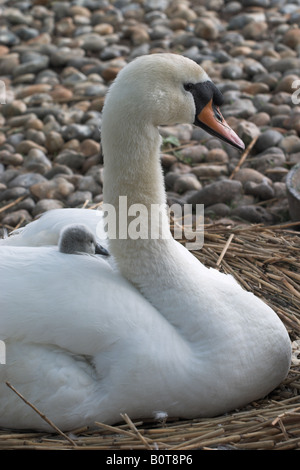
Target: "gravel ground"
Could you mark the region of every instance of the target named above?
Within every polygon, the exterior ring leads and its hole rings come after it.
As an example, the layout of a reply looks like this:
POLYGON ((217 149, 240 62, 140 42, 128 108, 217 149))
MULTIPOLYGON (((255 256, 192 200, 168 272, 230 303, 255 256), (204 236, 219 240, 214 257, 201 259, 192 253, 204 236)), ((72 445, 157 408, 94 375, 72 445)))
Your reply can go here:
POLYGON ((135 57, 156 52, 173 52, 182 54, 201 64, 224 94, 223 116, 249 147, 253 146, 240 166, 241 153, 191 125, 160 128, 163 136, 162 160, 169 203, 205 203, 206 222, 281 224, 291 222, 286 189, 286 178, 290 169, 300 162, 300 76, 300 0, 244 0, 240 1, 210 0, 188 1, 148 0, 126 1, 88 0, 58 1, 36 0, 0 0, 0 225, 10 228, 25 224, 49 209, 63 207, 92 207, 102 201, 101 112, 106 91, 120 69, 135 57))

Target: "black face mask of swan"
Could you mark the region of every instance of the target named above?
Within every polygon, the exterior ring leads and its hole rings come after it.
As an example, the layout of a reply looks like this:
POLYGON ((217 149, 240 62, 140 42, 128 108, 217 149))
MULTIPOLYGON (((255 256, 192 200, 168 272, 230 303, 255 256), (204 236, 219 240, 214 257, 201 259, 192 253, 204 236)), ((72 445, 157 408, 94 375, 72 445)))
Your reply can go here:
POLYGON ((240 150, 244 150, 245 146, 241 139, 237 135, 230 127, 225 120, 221 113, 219 106, 221 106, 223 102, 223 96, 214 83, 208 80, 194 85, 190 83, 184 85, 185 90, 191 93, 194 98, 196 109, 196 114, 194 124, 202 128, 210 134, 217 137, 240 150))

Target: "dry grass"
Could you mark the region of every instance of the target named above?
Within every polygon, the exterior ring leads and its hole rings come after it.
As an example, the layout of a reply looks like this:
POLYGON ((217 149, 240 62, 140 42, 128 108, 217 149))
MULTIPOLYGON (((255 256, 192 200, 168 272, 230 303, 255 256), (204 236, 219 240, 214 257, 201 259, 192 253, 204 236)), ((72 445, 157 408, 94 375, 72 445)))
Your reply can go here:
POLYGON ((244 408, 213 419, 197 419, 185 421, 168 419, 164 422, 145 420, 133 423, 127 415, 120 416, 121 425, 113 426, 97 423, 93 429, 86 428, 75 430, 66 436, 58 432, 54 433, 16 432, 0 431, 0 449, 39 449, 54 450, 58 449, 103 450, 153 449, 166 450, 217 449, 263 449, 283 450, 300 448, 300 264, 300 234, 293 230, 293 226, 269 227, 254 226, 248 227, 227 227, 215 224, 205 227, 205 242, 203 248, 193 254, 206 265, 234 275, 237 280, 245 289, 253 292, 271 306, 285 324, 293 343, 293 357, 291 369, 284 383, 265 398, 249 405, 244 408))

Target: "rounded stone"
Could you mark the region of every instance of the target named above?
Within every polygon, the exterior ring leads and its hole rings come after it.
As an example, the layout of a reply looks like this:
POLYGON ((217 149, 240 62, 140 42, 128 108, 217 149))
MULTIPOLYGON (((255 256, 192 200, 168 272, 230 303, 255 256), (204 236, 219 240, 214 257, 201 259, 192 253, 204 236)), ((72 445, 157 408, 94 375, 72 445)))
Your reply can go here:
POLYGON ((206 206, 222 202, 224 203, 229 202, 237 196, 237 195, 242 193, 242 186, 241 182, 233 180, 225 180, 225 179, 207 185, 202 189, 190 197, 187 202, 193 204, 203 204, 206 206))
POLYGON ((266 200, 270 199, 274 197, 274 190, 272 186, 265 182, 263 182, 259 184, 254 183, 254 182, 249 181, 245 183, 244 188, 246 194, 250 194, 262 200, 266 200))
POLYGON ((76 191, 73 193, 69 195, 71 196, 68 196, 67 201, 68 206, 73 207, 79 207, 83 205, 86 201, 92 201, 93 199, 92 193, 89 191, 76 191))
POLYGON ((202 179, 205 178, 217 178, 223 175, 227 175, 228 173, 228 169, 226 165, 201 164, 203 165, 196 166, 192 168, 191 172, 197 176, 197 177, 202 179))
POLYGON ((234 179, 240 181, 243 185, 244 186, 248 181, 252 182, 256 184, 260 184, 261 183, 265 180, 270 184, 271 184, 271 180, 267 178, 266 178, 264 174, 252 168, 242 168, 236 172, 234 176, 234 179))
POLYGON ((93 133, 93 129, 89 126, 86 125, 73 123, 63 127, 62 130, 62 136, 65 141, 73 139, 83 140, 89 138, 90 138, 93 133))
MULTIPOLYGON (((4 190, 0 192, 0 201, 13 200, 18 198, 24 196, 28 195, 29 193, 28 189, 23 187, 12 187, 14 188, 2 189, 4 190)), ((2 185, 5 187, 6 187, 6 185, 2 185)))
POLYGON ((235 64, 229 64, 224 67, 222 73, 222 77, 225 78, 233 80, 237 80, 242 78, 243 76, 243 70, 239 65, 235 64))
POLYGON ((31 172, 27 173, 21 174, 12 179, 8 184, 8 188, 19 187, 29 188, 32 186, 36 184, 41 184, 47 180, 41 175, 36 173, 32 173, 31 172))
POLYGON ((242 205, 232 210, 231 216, 234 217, 245 220, 252 223, 260 223, 269 224, 273 222, 273 215, 264 208, 260 206, 248 205, 242 205))
POLYGON ((49 210, 58 209, 64 208, 64 204, 60 201, 55 199, 40 199, 36 204, 33 210, 32 211, 32 215, 35 217, 49 210))
POLYGON ((45 145, 46 148, 50 154, 55 154, 55 153, 60 151, 62 148, 64 144, 64 140, 60 133, 55 131, 49 131, 51 132, 47 132, 46 136, 45 145))
POLYGON ((55 157, 54 162, 57 164, 61 165, 65 165, 74 170, 80 170, 85 160, 85 158, 83 154, 82 153, 75 150, 70 149, 66 149, 62 151, 55 157))
POLYGON ((212 40, 213 39, 217 39, 219 35, 219 31, 217 26, 211 19, 207 18, 201 18, 196 20, 196 22, 194 31, 195 35, 201 38, 212 40))
POLYGON ((38 173, 43 174, 47 172, 52 166, 50 160, 46 157, 45 153, 38 149, 32 148, 34 149, 31 149, 26 157, 24 162, 24 166, 28 171, 32 172, 34 171, 38 173))
POLYGON ((220 148, 211 148, 207 153, 205 159, 206 162, 212 162, 210 163, 217 162, 224 163, 228 163, 229 159, 227 152, 224 149, 220 148))
POLYGON ((212 216, 225 217, 229 215, 231 211, 229 206, 227 204, 223 203, 217 203, 209 206, 205 209, 205 215, 212 217, 212 216))
POLYGON ((180 194, 187 192, 185 191, 194 190, 199 190, 203 187, 195 175, 193 174, 186 173, 186 174, 180 176, 175 180, 173 188, 175 192, 179 193, 180 194))
POLYGON ((249 122, 253 122, 257 127, 267 126, 270 122, 270 117, 268 113, 264 112, 259 112, 251 117, 249 122))
POLYGON ((33 195, 39 199, 46 199, 44 198, 51 199, 64 200, 75 190, 74 185, 69 182, 64 178, 58 175, 57 177, 50 181, 44 181, 40 183, 35 184, 30 187, 30 190, 33 195))
POLYGON ((252 22, 247 24, 242 30, 243 35, 246 39, 250 39, 259 40, 264 38, 265 37, 268 30, 268 26, 267 22, 263 21, 259 22, 254 21, 252 22))
POLYGON ((300 43, 300 30, 299 28, 295 28, 293 29, 289 29, 284 35, 282 39, 283 44, 284 44, 293 49, 297 47, 300 43))
POLYGON ((279 147, 285 152, 289 154, 300 150, 300 139, 298 136, 294 135, 288 135, 290 136, 283 137, 281 141, 280 142, 279 147))
POLYGON ((276 130, 270 129, 260 134, 256 142, 254 147, 256 152, 262 152, 267 149, 271 147, 277 146, 282 139, 282 134, 276 130))
POLYGON ((80 150, 85 157, 89 157, 100 153, 100 143, 97 142, 91 139, 87 139, 83 141, 82 141, 80 145, 80 150))
POLYGON ((0 153, 0 162, 4 164, 4 165, 8 165, 19 166, 23 164, 23 156, 18 153, 13 153, 13 154, 6 150, 1 150, 0 153))
POLYGON ((237 128, 237 133, 247 147, 253 140, 255 138, 260 135, 260 129, 253 122, 247 121, 243 121, 241 122, 240 122, 237 128))
POLYGON ((32 221, 32 217, 28 212, 28 211, 24 209, 21 209, 7 214, 2 218, 1 222, 4 226, 5 225, 9 226, 13 228, 20 224, 22 222, 27 223, 31 221, 32 221))
POLYGON ((2 106, 1 109, 2 114, 7 118, 9 118, 13 116, 16 116, 21 115, 25 113, 27 109, 26 103, 24 103, 24 101, 19 100, 15 100, 11 102, 2 106))

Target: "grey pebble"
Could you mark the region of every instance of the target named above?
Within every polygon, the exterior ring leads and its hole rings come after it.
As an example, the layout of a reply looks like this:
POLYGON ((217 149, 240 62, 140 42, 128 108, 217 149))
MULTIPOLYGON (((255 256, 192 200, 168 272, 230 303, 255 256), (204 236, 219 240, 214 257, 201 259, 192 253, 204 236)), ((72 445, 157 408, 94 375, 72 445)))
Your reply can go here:
POLYGON ((232 210, 231 217, 236 217, 247 221, 253 223, 258 223, 271 224, 274 219, 272 215, 264 208, 260 206, 248 205, 242 205, 232 210))
POLYGON ((205 187, 189 198, 188 203, 194 204, 203 204, 207 206, 221 202, 225 203, 229 202, 237 196, 237 195, 242 193, 242 185, 239 181, 231 180, 227 180, 223 180, 214 182, 205 186, 205 187))
POLYGON ((10 188, 19 187, 29 188, 34 185, 38 183, 41 183, 47 180, 41 175, 37 173, 32 173, 30 172, 28 173, 21 174, 17 176, 10 181, 9 180, 8 187, 10 188))
POLYGON ((255 149, 258 153, 262 152, 271 147, 277 146, 282 139, 282 134, 276 130, 270 129, 260 134, 255 144, 255 149))
POLYGON ((163 147, 161 159, 169 201, 183 204, 187 202, 205 204, 205 216, 215 219, 230 217, 249 223, 270 223, 285 215, 287 202, 285 182, 288 169, 300 161, 300 103, 291 102, 291 85, 300 75, 300 41, 296 25, 300 25, 299 1, 269 0, 216 0, 196 2, 174 2, 167 0, 146 0, 142 2, 95 0, 82 0, 49 2, 16 0, 3 8, 0 29, 0 74, 9 82, 7 103, 0 103, 0 202, 14 200, 21 196, 26 197, 12 208, 11 214, 0 213, 0 223, 11 225, 28 220, 50 209, 66 206, 79 207, 87 201, 102 202, 103 158, 100 151, 101 112, 104 98, 111 82, 124 65, 136 57, 155 52, 177 52, 202 65, 223 93, 222 114, 247 146, 258 136, 255 147, 233 179, 228 179, 241 157, 240 152, 192 125, 163 126, 160 130, 164 140, 176 138, 181 148, 171 153, 163 147), (257 201, 270 201, 265 207, 256 206, 257 201), (65 90, 60 101, 59 86, 65 90))
POLYGON ((91 137, 93 133, 93 129, 91 129, 88 125, 76 124, 70 124, 68 125, 63 127, 62 130, 62 136, 65 141, 67 141, 73 139, 83 140, 91 137))
POLYGON ((64 149, 66 150, 61 151, 54 159, 55 164, 64 165, 68 167, 73 170, 80 170, 85 160, 85 158, 83 154, 77 151, 69 149, 64 149))

